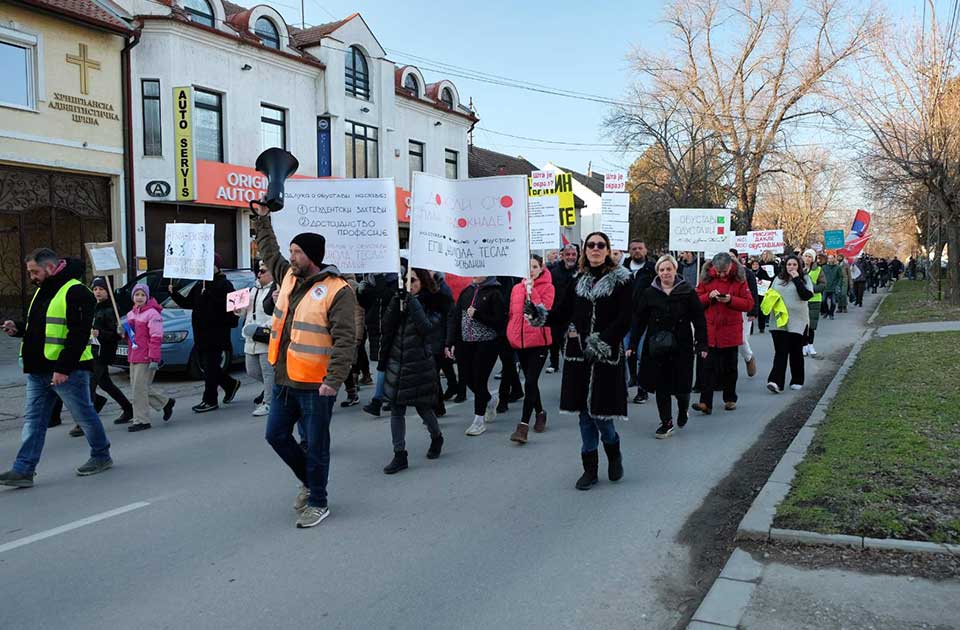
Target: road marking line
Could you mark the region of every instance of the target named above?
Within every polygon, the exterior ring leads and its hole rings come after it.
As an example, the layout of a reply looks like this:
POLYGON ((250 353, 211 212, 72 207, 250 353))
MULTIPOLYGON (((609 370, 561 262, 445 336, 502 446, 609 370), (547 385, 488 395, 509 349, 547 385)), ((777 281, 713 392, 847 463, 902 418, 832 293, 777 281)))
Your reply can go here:
POLYGON ((85 518, 48 530, 0 545, 0 553, 2 553, 70 531, 116 516, 151 505, 147 502, 137 502, 122 507, 85 518))

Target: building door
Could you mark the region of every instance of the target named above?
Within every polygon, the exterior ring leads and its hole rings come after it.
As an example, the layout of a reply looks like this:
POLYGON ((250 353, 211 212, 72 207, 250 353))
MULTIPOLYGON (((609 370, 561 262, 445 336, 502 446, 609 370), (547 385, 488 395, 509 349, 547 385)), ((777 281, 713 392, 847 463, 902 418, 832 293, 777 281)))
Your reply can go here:
MULTIPOLYGON (((27 277, 23 260, 27 254, 40 247, 50 247, 63 257, 80 257, 88 265, 84 242, 102 242, 112 240, 110 186, 110 178, 25 168, 0 165, 0 318, 22 319, 34 290, 27 277)), ((92 272, 88 267, 83 280, 89 283, 92 279, 92 272)))
POLYGON ((215 250, 223 258, 225 270, 235 268, 238 260, 237 241, 237 212, 236 208, 222 207, 194 206, 182 204, 147 203, 145 207, 145 223, 146 253, 149 270, 162 268, 164 259, 165 227, 167 223, 212 223, 215 227, 215 250))

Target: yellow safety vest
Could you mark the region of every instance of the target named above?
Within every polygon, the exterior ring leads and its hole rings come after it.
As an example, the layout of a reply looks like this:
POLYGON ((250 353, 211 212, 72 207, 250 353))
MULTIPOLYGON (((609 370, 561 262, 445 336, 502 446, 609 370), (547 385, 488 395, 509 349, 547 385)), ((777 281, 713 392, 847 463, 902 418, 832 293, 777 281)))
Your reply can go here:
MULTIPOLYGON (((47 308, 45 325, 44 346, 44 355, 47 360, 56 361, 64 349, 68 330, 66 318, 67 310, 66 296, 70 288, 77 285, 85 286, 76 279, 71 279, 62 286, 52 299, 47 308)), ((92 347, 88 344, 81 355, 80 361, 93 360, 92 347)), ((30 313, 39 290, 39 287, 31 300, 28 312, 28 323, 30 313)), ((22 342, 19 354, 22 358, 22 342)))
MULTIPOLYGON (((328 312, 337 293, 348 285, 341 277, 329 276, 323 280, 316 282, 298 304, 293 314, 289 343, 286 350, 286 374, 292 381, 304 383, 318 383, 324 380, 333 350, 333 340, 330 333, 328 312)), ((275 306, 268 352, 268 361, 275 366, 280 354, 281 339, 289 312, 290 297, 296 285, 296 278, 289 269, 283 280, 275 306)))
MULTIPOLYGON (((809 276, 815 289, 816 288, 816 284, 822 272, 823 267, 819 266, 817 268, 809 272, 809 276)), ((815 302, 813 303, 822 302, 823 294, 815 292, 813 296, 808 302, 815 302)))
POLYGON ((768 288, 760 307, 761 312, 765 315, 769 315, 773 311, 775 318, 777 327, 782 328, 786 326, 789 319, 789 313, 780 293, 772 288, 768 288))

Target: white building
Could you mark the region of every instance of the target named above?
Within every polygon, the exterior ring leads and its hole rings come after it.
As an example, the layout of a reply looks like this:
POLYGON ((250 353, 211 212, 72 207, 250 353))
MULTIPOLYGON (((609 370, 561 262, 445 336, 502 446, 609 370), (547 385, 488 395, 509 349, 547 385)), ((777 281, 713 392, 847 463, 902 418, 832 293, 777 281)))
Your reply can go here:
POLYGON ((247 200, 259 197, 265 185, 253 168, 260 151, 276 145, 293 153, 299 160, 298 176, 395 177, 402 214, 414 169, 450 177, 466 178, 467 133, 478 120, 461 102, 457 88, 447 80, 428 85, 419 70, 411 66, 395 67, 360 15, 303 30, 287 25, 279 13, 264 4, 248 9, 220 0, 116 0, 141 23, 140 40, 131 53, 133 179, 135 192, 136 255, 139 270, 161 266, 165 224, 174 221, 215 223, 218 249, 228 266, 247 267, 254 257, 247 200), (177 111, 174 88, 192 87, 192 128, 195 183, 191 200, 178 202, 174 128, 177 111))

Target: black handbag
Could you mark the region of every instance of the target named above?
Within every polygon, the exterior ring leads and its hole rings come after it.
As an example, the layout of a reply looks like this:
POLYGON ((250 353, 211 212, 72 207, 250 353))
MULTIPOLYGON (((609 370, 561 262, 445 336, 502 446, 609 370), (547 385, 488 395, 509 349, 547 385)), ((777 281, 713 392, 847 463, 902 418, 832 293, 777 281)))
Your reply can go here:
POLYGON ((252 337, 253 341, 261 343, 269 343, 270 339, 270 335, 271 329, 266 326, 259 326, 253 333, 252 337))
POLYGON ((661 358, 666 356, 672 352, 677 348, 676 338, 673 332, 668 330, 660 330, 649 336, 648 347, 649 355, 655 358, 661 358))

